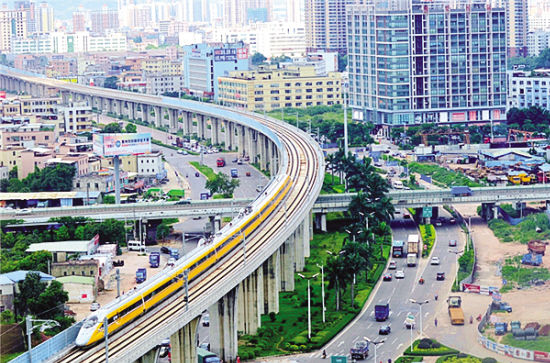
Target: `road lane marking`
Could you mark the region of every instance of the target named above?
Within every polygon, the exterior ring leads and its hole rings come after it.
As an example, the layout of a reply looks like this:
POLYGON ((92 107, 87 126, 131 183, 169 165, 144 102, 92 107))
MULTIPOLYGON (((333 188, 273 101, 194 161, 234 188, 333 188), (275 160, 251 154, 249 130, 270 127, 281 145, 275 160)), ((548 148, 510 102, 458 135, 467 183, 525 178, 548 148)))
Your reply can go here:
POLYGON ((344 341, 341 341, 337 346, 339 347, 344 344, 344 341))
POLYGON ((392 344, 396 344, 395 343, 398 339, 398 337, 396 337, 392 342, 391 344, 394 345, 392 344))
POLYGON ((397 347, 398 350, 402 345, 403 347, 403 343, 400 343, 397 347))
POLYGON ((429 312, 426 312, 425 315, 426 318, 429 314, 429 312))

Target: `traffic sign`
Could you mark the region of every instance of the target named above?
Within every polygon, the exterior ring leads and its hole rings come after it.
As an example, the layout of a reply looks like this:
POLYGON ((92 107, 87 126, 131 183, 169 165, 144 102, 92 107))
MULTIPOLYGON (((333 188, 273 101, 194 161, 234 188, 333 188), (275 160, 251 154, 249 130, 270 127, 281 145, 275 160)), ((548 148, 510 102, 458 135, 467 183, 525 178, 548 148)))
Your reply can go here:
POLYGON ((331 363, 347 363, 347 357, 345 356, 331 356, 331 363))

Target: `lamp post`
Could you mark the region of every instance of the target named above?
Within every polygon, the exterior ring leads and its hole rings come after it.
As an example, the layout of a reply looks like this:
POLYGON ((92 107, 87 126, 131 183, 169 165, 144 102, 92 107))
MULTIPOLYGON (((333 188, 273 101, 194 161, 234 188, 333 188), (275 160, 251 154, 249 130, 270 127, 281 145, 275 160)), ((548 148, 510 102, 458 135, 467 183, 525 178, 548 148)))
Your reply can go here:
MULTIPOLYGON (((413 299, 409 299, 410 302, 419 306, 420 324, 420 337, 422 337, 423 331, 422 318, 423 320, 422 311, 422 305, 429 303, 429 300, 419 301, 417 301, 413 299)), ((411 347, 411 351, 412 353, 412 349, 411 347)))
POLYGON ((350 231, 346 229, 345 231, 352 236, 352 239, 354 243, 355 241, 355 233, 350 231))
POLYGON ((307 284, 308 304, 308 341, 312 340, 311 339, 311 303, 310 284, 310 280, 317 277, 318 273, 313 275, 309 278, 300 273, 297 274, 303 279, 307 280, 307 284))
POLYGON ((377 347, 385 342, 385 340, 378 341, 378 342, 370 340, 369 338, 365 337, 363 338, 369 342, 369 343, 374 345, 375 349, 374 350, 374 363, 377 363, 377 347))
POLYGON ((347 97, 346 92, 347 86, 347 82, 343 82, 342 84, 343 98, 344 121, 344 149, 345 155, 347 158, 349 152, 348 145, 348 135, 347 114, 347 97))
POLYGON ((457 288, 459 283, 458 278, 459 267, 458 260, 458 255, 464 252, 463 250, 456 251, 450 250, 449 251, 450 253, 454 253, 455 255, 456 274, 456 280, 457 288))
POLYGON ((317 264, 317 266, 321 269, 322 285, 322 319, 324 324, 325 322, 325 309, 326 311, 325 304, 325 299, 324 280, 324 266, 322 265, 317 264))

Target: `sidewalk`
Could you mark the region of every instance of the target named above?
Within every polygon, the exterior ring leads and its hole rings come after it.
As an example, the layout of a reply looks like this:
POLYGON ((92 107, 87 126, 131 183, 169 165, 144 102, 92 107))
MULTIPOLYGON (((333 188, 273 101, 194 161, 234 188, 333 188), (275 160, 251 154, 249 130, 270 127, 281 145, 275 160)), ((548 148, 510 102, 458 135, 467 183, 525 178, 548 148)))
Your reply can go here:
POLYGON ((161 189, 165 192, 174 189, 181 189, 185 191, 185 198, 189 197, 191 192, 189 183, 186 179, 181 177, 181 175, 176 176, 176 172, 173 166, 167 162, 164 163, 167 173, 167 177, 169 181, 167 184, 161 185, 161 189))

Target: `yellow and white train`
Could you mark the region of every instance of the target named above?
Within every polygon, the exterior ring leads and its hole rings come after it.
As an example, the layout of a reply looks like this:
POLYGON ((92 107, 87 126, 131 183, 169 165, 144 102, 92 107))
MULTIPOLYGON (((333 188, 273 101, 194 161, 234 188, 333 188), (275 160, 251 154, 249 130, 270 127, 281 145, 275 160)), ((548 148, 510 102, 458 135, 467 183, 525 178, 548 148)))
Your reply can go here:
POLYGON ((125 294, 96 311, 85 319, 75 342, 76 346, 85 347, 90 346, 104 339, 103 327, 104 319, 107 318, 109 335, 120 329, 169 297, 184 286, 184 271, 188 270, 188 284, 203 274, 208 272, 217 262, 230 254, 238 248, 243 241, 244 236, 249 236, 280 204, 289 192, 292 182, 289 176, 280 175, 265 190, 246 210, 239 218, 218 232, 212 242, 196 249, 192 254, 179 260, 174 267, 166 269, 158 274, 135 289, 125 294))

